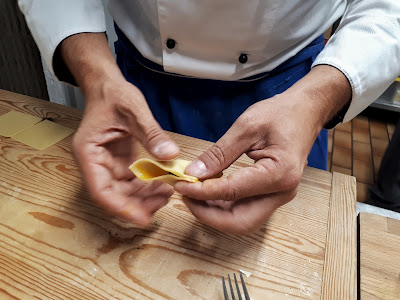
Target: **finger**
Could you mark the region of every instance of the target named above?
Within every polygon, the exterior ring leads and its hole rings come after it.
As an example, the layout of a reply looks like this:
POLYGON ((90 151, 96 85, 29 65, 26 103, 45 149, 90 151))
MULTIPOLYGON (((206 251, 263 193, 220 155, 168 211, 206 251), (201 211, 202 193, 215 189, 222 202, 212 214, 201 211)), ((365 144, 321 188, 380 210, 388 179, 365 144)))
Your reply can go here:
POLYGON ((136 196, 144 198, 150 195, 167 195, 167 197, 171 197, 174 192, 174 189, 169 185, 160 181, 154 181, 150 183, 149 182, 145 183, 139 179, 135 178, 134 180, 136 185, 138 184, 142 185, 140 189, 135 191, 130 192, 136 196))
POLYGON ((221 208, 224 210, 230 210, 234 204, 234 202, 233 201, 217 200, 207 200, 206 202, 208 206, 213 206, 221 208))
POLYGON ((247 235, 257 230, 273 213, 278 207, 288 201, 284 200, 281 205, 278 196, 258 196, 246 199, 243 199, 239 202, 235 203, 234 207, 230 210, 225 210, 219 207, 207 205, 203 202, 192 200, 186 197, 183 198, 184 202, 196 218, 201 222, 209 226, 224 232, 239 235, 247 235))
POLYGON ((160 182, 155 182, 151 184, 145 184, 145 187, 134 193, 134 197, 130 196, 127 203, 121 213, 118 211, 114 212, 118 214, 122 217, 133 223, 144 226, 148 224, 151 220, 153 214, 158 210, 167 204, 174 191, 172 187, 164 183, 160 182), (132 202, 135 205, 131 205, 132 202))
POLYGON ((100 206, 107 211, 110 215, 121 218, 125 220, 141 226, 145 226, 149 223, 151 218, 151 214, 141 206, 142 198, 138 197, 130 196, 116 192, 112 182, 109 186, 105 186, 101 189, 96 189, 96 185, 99 181, 94 180, 92 187, 88 186, 89 191, 93 200, 100 206))
POLYGON ((82 174, 88 190, 93 200, 110 214, 114 216, 117 216, 139 225, 146 225, 149 221, 148 215, 144 213, 138 203, 140 203, 140 199, 135 197, 130 196, 129 198, 120 191, 116 191, 115 185, 113 187, 114 180, 109 169, 101 165, 94 164, 88 166, 82 165, 82 174))
POLYGON ((119 188, 109 187, 111 188, 105 190, 95 191, 92 195, 96 202, 101 206, 109 213, 114 216, 123 218, 125 220, 141 226, 147 225, 151 220, 152 215, 159 209, 168 203, 169 198, 173 193, 168 186, 166 190, 164 187, 159 188, 154 194, 147 194, 147 196, 142 196, 143 193, 139 191, 138 196, 128 195, 119 193, 119 188))
POLYGON ((175 190, 171 186, 165 183, 159 182, 154 182, 150 184, 146 184, 146 188, 141 190, 141 192, 144 196, 144 200, 142 201, 142 205, 145 210, 151 214, 155 213, 158 210, 164 206, 168 203, 169 199, 173 194, 175 190))
POLYGON ((235 201, 241 199, 259 195, 267 194, 294 189, 298 186, 301 176, 301 172, 297 171, 293 168, 287 171, 283 166, 271 159, 262 159, 252 166, 241 169, 226 177, 215 179, 208 179, 202 182, 191 183, 183 182, 177 182, 174 187, 177 192, 197 200, 222 200, 235 201))
POLYGON ((151 216, 157 211, 169 203, 169 199, 168 197, 160 196, 151 196, 151 197, 144 198, 146 199, 142 202, 143 207, 148 215, 151 216))
POLYGON ((186 168, 185 173, 192 176, 202 179, 209 178, 221 172, 229 166, 251 147, 249 140, 249 135, 245 134, 244 130, 240 127, 241 122, 235 122, 222 138, 216 142, 210 149, 201 155, 186 168))
POLYGON ((167 160, 175 158, 179 155, 179 148, 176 144, 159 125, 152 114, 144 99, 137 104, 130 107, 130 113, 127 117, 132 125, 132 133, 151 154, 158 159, 163 160, 167 160))
POLYGON ((172 195, 174 191, 172 187, 162 182, 155 182, 151 184, 146 184, 136 178, 126 181, 113 181, 112 185, 109 189, 96 191, 93 196, 96 197, 97 202, 105 208, 113 215, 121 217, 130 222, 143 226, 148 224, 151 220, 152 215, 159 209, 168 203, 168 199, 172 195))
POLYGON ((126 137, 112 142, 105 146, 108 151, 104 151, 105 154, 102 160, 112 172, 114 178, 119 179, 130 179, 134 177, 134 174, 129 170, 128 166, 137 159, 137 150, 134 139, 130 137, 126 137))
POLYGON ((161 128, 154 120, 154 123, 152 122, 145 127, 144 128, 143 132, 139 137, 140 141, 146 149, 148 151, 155 157, 160 160, 168 160, 176 158, 179 154, 180 151, 178 146, 176 144, 161 128))
MULTIPOLYGON (((166 184, 161 183, 145 184, 136 178, 126 179, 116 179, 113 174, 112 169, 106 162, 98 161, 91 161, 93 156, 88 156, 83 160, 81 155, 81 171, 88 190, 93 200, 106 210, 109 214, 119 217, 141 226, 145 226, 151 221, 151 217, 154 212, 168 202, 168 199, 174 192, 172 188, 166 184)), ((104 157, 100 151, 99 155, 93 157, 97 159, 104 157)), ((83 147, 84 151, 83 156, 89 147, 83 147)))

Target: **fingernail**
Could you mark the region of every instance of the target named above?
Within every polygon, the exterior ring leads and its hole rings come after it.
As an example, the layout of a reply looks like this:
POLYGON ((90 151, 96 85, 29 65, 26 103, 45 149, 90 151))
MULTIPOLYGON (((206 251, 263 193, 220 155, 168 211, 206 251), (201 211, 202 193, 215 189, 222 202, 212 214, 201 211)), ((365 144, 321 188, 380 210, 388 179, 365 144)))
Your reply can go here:
POLYGON ((196 160, 187 166, 186 170, 185 170, 188 175, 191 175, 196 177, 200 177, 204 175, 206 173, 207 169, 205 164, 200 160, 196 160))
POLYGON ((178 147, 172 142, 168 141, 164 141, 166 142, 163 142, 158 145, 157 146, 154 151, 154 154, 159 155, 166 155, 171 154, 178 151, 178 147))

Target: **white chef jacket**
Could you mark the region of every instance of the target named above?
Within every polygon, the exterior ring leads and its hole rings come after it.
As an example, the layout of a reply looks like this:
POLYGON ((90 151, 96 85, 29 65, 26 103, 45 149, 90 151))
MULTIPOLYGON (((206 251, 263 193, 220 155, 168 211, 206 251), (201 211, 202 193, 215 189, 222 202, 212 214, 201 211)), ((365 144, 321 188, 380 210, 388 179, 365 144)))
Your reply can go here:
MULTIPOLYGON (((328 64, 342 71, 348 79, 352 88, 352 101, 343 121, 349 121, 375 100, 393 81, 400 73, 400 0, 394 0, 263 0, 110 0, 109 10, 118 26, 144 57, 163 66, 165 71, 194 77, 224 80, 238 80, 271 70, 295 55, 317 37, 326 31, 339 17, 344 16, 337 31, 317 58, 313 65, 328 64), (176 43, 174 49, 168 49, 166 41, 172 38, 176 43), (246 54, 248 58, 247 63, 241 63, 238 59, 241 54, 246 54)), ((55 50, 61 41, 71 35, 82 32, 104 32, 106 28, 103 8, 100 0, 19 0, 19 7, 25 15, 28 25, 46 63, 54 73, 52 61, 55 50)))

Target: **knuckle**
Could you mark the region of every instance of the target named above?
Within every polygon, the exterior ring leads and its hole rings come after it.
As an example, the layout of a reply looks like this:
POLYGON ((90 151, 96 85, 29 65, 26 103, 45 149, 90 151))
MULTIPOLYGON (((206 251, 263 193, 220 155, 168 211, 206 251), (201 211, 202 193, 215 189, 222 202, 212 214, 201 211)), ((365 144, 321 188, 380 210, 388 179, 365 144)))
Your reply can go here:
POLYGON ((214 166, 216 166, 225 165, 226 161, 225 155, 223 149, 218 145, 216 144, 208 150, 204 155, 206 156, 206 161, 207 161, 214 166))
POLYGON ((293 168, 291 169, 284 174, 286 174, 284 180, 284 186, 286 190, 296 189, 300 182, 302 174, 302 172, 295 168, 293 168))
POLYGON ((245 224, 239 225, 233 229, 233 234, 243 236, 249 235, 253 233, 259 228, 259 224, 257 223, 249 224, 251 223, 247 223, 245 224))
POLYGON ((224 199, 231 201, 235 201, 240 199, 241 197, 241 193, 239 188, 231 185, 230 183, 228 186, 227 192, 225 196, 226 198, 224 199))
POLYGON ((245 137, 249 135, 252 135, 258 132, 259 126, 259 120, 252 115, 250 114, 243 114, 238 118, 237 123, 238 127, 243 129, 245 130, 242 130, 244 136, 242 137, 245 137))
POLYGON ((159 128, 157 126, 153 125, 154 126, 147 126, 145 133, 146 138, 149 143, 151 143, 160 139, 164 135, 163 131, 159 128))
POLYGON ((218 193, 216 193, 218 200, 225 200, 230 202, 235 201, 240 199, 240 189, 235 186, 230 182, 229 177, 225 178, 223 178, 223 184, 218 186, 218 193))
POLYGON ((297 186, 296 188, 291 191, 288 197, 287 202, 283 203, 285 204, 290 201, 294 199, 296 197, 298 190, 297 186))
POLYGON ((80 153, 81 153, 82 146, 82 142, 79 136, 79 132, 72 137, 72 141, 71 146, 72 153, 75 159, 77 159, 78 158, 80 153))
POLYGON ((72 137, 72 141, 71 146, 73 152, 75 152, 78 148, 79 140, 78 142, 77 134, 76 134, 72 137))

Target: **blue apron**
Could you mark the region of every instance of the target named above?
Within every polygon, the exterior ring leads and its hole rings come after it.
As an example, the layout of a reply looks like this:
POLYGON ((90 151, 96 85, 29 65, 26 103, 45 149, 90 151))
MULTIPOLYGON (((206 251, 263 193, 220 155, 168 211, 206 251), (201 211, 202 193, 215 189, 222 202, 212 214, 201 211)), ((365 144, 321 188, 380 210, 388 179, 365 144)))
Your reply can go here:
MULTIPOLYGON (((247 78, 242 81, 226 81, 203 79, 180 76, 175 74, 166 73, 161 66, 144 58, 116 25, 116 32, 119 38, 115 45, 115 49, 117 56, 117 62, 126 79, 142 91, 155 118, 164 130, 170 131, 197 138, 214 142, 224 135, 238 117, 251 105, 261 100, 267 99, 286 90, 310 71, 312 63, 324 46, 324 38, 320 36, 299 53, 272 71, 247 78)), ((328 131, 322 130, 316 140, 308 157, 308 165, 314 167, 325 170, 327 169, 328 131)))

